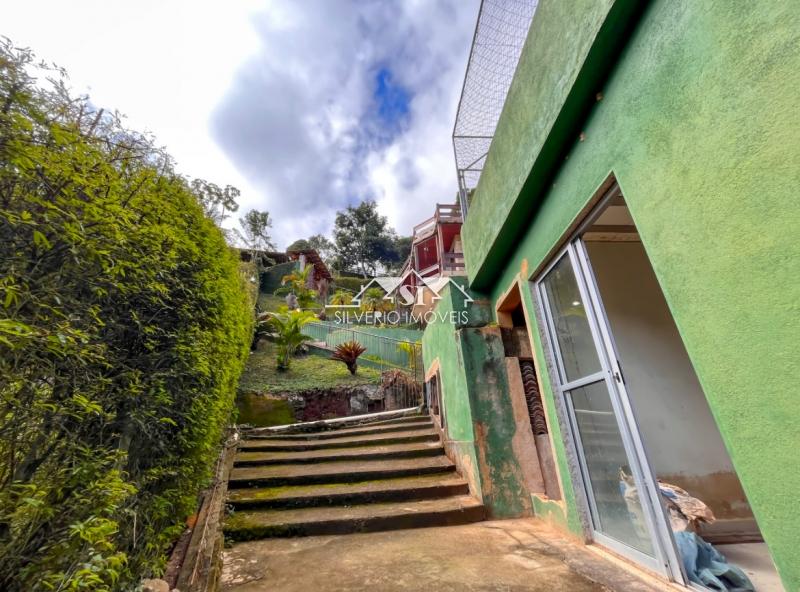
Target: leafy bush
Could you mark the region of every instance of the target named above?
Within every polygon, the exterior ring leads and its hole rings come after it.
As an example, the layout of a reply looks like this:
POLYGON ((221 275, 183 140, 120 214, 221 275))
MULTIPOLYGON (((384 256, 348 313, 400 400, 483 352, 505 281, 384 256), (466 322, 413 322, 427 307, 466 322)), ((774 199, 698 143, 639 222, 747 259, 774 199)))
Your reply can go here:
POLYGON ((151 138, 126 130, 117 115, 95 110, 87 99, 69 97, 59 73, 33 64, 32 54, 0 41, 0 418, 0 590, 127 590, 141 577, 159 572, 184 519, 196 511, 198 491, 207 484, 225 426, 230 420, 235 388, 252 336, 252 307, 238 261, 217 227, 206 216, 186 180, 174 173, 170 158, 155 147, 151 138), (39 88, 32 74, 54 76, 53 84, 39 88))
POLYGON ((259 319, 259 329, 264 328, 275 343, 277 347, 276 363, 279 370, 285 370, 289 368, 292 358, 300 345, 313 338, 302 333, 303 326, 317 319, 312 311, 293 310, 289 311, 285 306, 283 311, 265 313, 259 319))
POLYGON ((317 291, 309 287, 310 278, 314 270, 313 265, 308 265, 302 270, 296 269, 284 276, 281 280, 281 287, 274 291, 275 295, 287 295, 292 294, 296 297, 298 307, 302 309, 310 308, 316 301, 317 291))
POLYGON ((370 280, 358 277, 348 277, 338 276, 334 278, 333 283, 336 289, 339 290, 339 289, 351 292, 354 295, 360 292, 363 286, 369 283, 370 280))

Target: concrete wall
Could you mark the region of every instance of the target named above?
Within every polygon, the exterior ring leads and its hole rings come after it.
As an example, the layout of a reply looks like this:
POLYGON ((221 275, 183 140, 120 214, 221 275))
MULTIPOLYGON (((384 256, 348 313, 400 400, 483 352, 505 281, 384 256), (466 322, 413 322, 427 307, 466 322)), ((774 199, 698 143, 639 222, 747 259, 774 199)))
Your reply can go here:
POLYGON ((516 421, 521 411, 509 394, 510 388, 501 333, 498 327, 486 326, 491 317, 486 301, 478 301, 465 306, 457 291, 447 286, 436 308, 437 320, 427 326, 423 339, 423 352, 427 376, 438 370, 441 379, 440 398, 447 427, 445 446, 448 453, 470 484, 472 491, 486 505, 489 515, 494 518, 506 518, 530 515, 532 510, 529 486, 531 479, 530 467, 521 464, 535 460, 535 447, 520 453, 521 443, 533 441, 529 423, 516 421), (466 310, 468 317, 465 322, 451 322, 450 311, 466 310))
MULTIPOLYGON (((800 486, 800 417, 797 406, 798 363, 797 354, 800 242, 796 238, 800 222, 800 111, 797 107, 797 90, 800 86, 800 12, 793 3, 668 0, 651 1, 630 36, 617 35, 625 44, 620 55, 601 51, 626 3, 542 0, 462 235, 470 280, 476 289, 490 293, 493 303, 520 273, 525 279, 545 260, 612 172, 616 175, 723 438, 787 589, 800 589, 800 517, 794 505, 800 486), (614 67, 602 84, 594 84, 601 59, 613 59, 614 67)), ((553 413, 552 390, 546 379, 543 388, 549 413, 553 413)), ((568 495, 567 512, 571 515, 575 501, 568 495)), ((523 303, 533 305, 526 289, 523 303)))
POLYGON ((588 242, 587 248, 603 302, 621 359, 628 393, 631 399, 652 467, 658 478, 682 487, 709 505, 718 519, 752 517, 752 513, 693 368, 641 243, 635 242, 588 242))

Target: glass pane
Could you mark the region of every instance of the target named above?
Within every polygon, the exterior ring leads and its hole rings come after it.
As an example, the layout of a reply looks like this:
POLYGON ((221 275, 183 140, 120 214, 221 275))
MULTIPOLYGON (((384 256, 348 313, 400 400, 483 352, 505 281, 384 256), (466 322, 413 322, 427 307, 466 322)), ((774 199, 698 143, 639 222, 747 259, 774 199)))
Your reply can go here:
POLYGON ((558 345, 566 374, 564 382, 570 382, 601 370, 601 366, 592 336, 585 309, 569 257, 565 255, 545 277, 543 281, 549 303, 550 313, 555 329, 558 345))
POLYGON ((653 550, 637 488, 630 470, 626 453, 605 382, 601 381, 569 392, 582 445, 582 451, 589 475, 590 487, 598 513, 595 520, 597 531, 653 557, 653 550))

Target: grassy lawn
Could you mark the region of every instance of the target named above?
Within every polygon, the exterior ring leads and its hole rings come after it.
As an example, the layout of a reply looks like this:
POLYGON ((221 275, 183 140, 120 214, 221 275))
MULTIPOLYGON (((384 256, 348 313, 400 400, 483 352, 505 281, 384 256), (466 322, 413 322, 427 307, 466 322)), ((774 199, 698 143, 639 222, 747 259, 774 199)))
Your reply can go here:
POLYGON ((285 296, 278 296, 271 294, 261 292, 258 296, 258 307, 261 312, 273 311, 277 311, 280 306, 286 306, 285 296))
POLYGON ((294 392, 318 388, 329 388, 339 386, 355 385, 378 382, 380 375, 380 371, 360 365, 356 376, 351 376, 344 364, 316 355, 307 355, 293 359, 291 367, 288 371, 277 371, 275 360, 275 349, 272 343, 262 343, 261 349, 251 354, 240 380, 239 386, 242 391, 265 393, 294 392))

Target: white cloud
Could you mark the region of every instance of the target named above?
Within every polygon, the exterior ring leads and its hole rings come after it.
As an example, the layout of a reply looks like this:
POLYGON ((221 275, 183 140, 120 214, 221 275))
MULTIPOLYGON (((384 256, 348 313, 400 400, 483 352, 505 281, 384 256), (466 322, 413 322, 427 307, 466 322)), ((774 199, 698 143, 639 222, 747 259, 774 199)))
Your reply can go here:
POLYGON ((247 0, 217 2, 142 0, 135 3, 103 0, 28 0, 5 8, 1 32, 17 44, 31 46, 39 57, 66 67, 76 90, 89 93, 96 104, 125 112, 132 127, 153 132, 177 159, 180 172, 242 189, 241 209, 268 209, 275 220, 274 235, 283 246, 296 238, 330 230, 336 210, 365 197, 374 197, 400 233, 409 233, 413 224, 431 215, 434 202, 453 201, 456 187, 450 135, 479 0, 274 0, 259 5, 247 0), (408 123, 387 142, 373 102, 374 77, 379 67, 390 68, 393 80, 411 93, 408 123))

